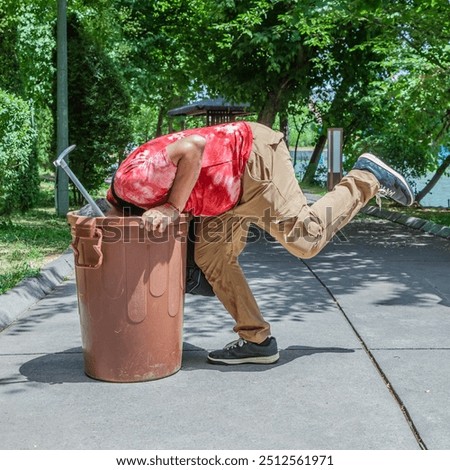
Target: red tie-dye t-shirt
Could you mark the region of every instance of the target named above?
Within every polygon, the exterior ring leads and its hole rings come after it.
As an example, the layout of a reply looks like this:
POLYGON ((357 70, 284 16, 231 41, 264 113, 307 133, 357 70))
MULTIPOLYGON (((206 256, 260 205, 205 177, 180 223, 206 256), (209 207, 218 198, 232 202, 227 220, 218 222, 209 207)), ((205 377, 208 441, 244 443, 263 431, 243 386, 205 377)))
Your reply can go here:
MULTIPOLYGON (((171 143, 193 134, 203 136, 206 140, 199 177, 183 211, 198 216, 210 216, 222 214, 237 204, 241 194, 241 178, 251 150, 253 139, 251 128, 246 122, 242 121, 201 128, 187 130, 159 137, 144 144, 133 151, 120 166, 114 178, 114 190, 118 197, 139 207, 146 209, 156 206, 166 200, 174 180, 177 168, 167 155, 166 148, 171 143)), ((110 189, 107 195, 108 201, 115 203, 110 189)))

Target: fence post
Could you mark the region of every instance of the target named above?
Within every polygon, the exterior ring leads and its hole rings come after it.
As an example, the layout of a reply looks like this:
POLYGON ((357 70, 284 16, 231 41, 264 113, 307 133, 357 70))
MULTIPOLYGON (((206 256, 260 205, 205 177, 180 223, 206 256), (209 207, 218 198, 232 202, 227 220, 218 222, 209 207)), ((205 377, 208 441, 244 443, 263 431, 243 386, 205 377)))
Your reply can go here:
POLYGON ((331 191, 334 187, 342 178, 342 158, 343 136, 343 128, 327 128, 327 135, 328 142, 327 153, 328 164, 327 187, 328 191, 331 191))

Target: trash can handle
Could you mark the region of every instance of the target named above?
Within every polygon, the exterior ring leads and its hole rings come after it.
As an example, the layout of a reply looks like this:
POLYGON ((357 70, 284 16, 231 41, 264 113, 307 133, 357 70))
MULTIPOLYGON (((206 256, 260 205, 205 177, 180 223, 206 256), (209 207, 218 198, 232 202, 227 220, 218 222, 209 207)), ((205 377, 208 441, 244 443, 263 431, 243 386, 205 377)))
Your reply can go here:
POLYGON ((97 228, 94 231, 94 238, 98 238, 97 243, 93 247, 94 251, 98 254, 98 260, 95 265, 91 264, 83 264, 79 263, 79 259, 80 253, 78 249, 78 245, 80 238, 79 236, 76 236, 71 246, 74 252, 75 262, 76 267, 87 269, 95 269, 99 268, 102 264, 103 260, 103 254, 101 249, 102 243, 103 234, 101 230, 97 228))

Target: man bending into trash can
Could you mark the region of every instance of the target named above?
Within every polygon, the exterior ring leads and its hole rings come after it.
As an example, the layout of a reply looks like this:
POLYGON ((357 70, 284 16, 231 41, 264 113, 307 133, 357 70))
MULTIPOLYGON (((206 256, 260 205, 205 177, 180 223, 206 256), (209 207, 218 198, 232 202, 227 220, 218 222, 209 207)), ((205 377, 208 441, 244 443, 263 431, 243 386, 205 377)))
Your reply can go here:
POLYGON ((271 334, 270 325, 264 320, 237 259, 244 248, 250 221, 267 231, 293 255, 300 258, 310 258, 318 254, 338 230, 348 223, 374 195, 387 196, 404 205, 413 204, 413 193, 404 178, 375 156, 366 153, 360 156, 352 170, 327 194, 309 207, 296 179, 289 153, 282 134, 258 123, 241 121, 179 132, 154 139, 135 149, 118 168, 107 196, 108 201, 117 208, 135 206, 144 209, 142 220, 148 230, 164 231, 168 224, 177 220, 182 212, 199 217, 195 259, 219 299, 235 321, 234 329, 239 338, 221 349, 209 353, 208 360, 216 364, 275 363, 279 358, 276 340, 271 334))

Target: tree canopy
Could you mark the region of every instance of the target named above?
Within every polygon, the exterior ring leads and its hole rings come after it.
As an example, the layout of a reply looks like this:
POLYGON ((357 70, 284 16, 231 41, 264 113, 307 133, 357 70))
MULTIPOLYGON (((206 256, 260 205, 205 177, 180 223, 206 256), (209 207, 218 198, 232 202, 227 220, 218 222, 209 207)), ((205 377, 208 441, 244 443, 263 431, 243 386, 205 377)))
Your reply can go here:
MULTIPOLYGON (((171 130, 173 126, 167 110, 200 98, 221 96, 231 101, 250 103, 258 121, 276 127, 277 117, 307 131, 316 146, 315 156, 320 155, 328 126, 344 127, 345 152, 349 166, 361 151, 371 150, 409 174, 411 179, 431 171, 443 174, 450 164, 449 150, 450 96, 450 18, 448 0, 327 0, 74 0, 68 3, 71 33, 69 55, 70 86, 69 91, 69 137, 78 147, 79 178, 91 189, 99 185, 111 163, 121 157, 126 147, 171 130)), ((29 158, 43 169, 53 160, 55 87, 56 7, 54 0, 0 0, 0 90, 5 100, 23 110, 17 129, 31 126, 29 158)), ((313 178, 318 161, 312 161, 305 178, 313 178)), ((4 123, 0 135, 10 132, 4 123)))

